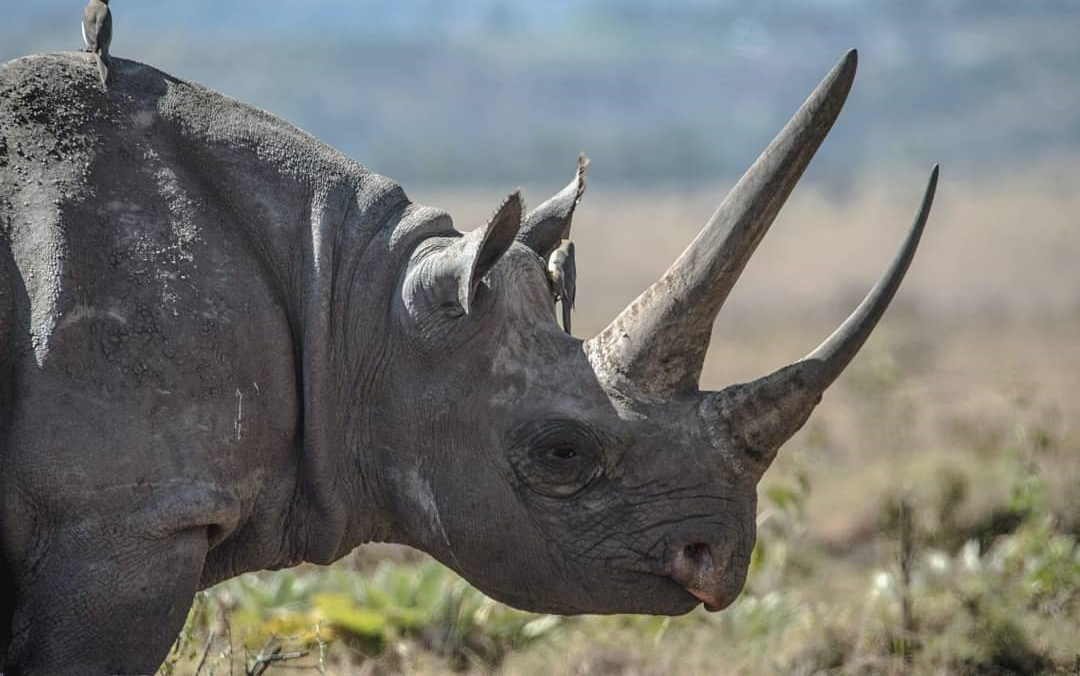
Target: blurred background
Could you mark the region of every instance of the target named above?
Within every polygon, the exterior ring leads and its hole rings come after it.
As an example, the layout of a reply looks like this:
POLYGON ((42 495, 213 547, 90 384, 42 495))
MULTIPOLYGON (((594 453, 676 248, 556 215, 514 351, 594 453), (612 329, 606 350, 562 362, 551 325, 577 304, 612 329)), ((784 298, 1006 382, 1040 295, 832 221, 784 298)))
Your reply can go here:
MULTIPOLYGON (((843 319, 883 270, 910 222, 932 163, 942 163, 942 183, 921 251, 880 329, 771 470, 760 490, 759 541, 744 597, 724 613, 680 617, 556 618, 519 613, 492 602, 421 554, 388 546, 364 547, 336 566, 244 576, 201 594, 164 673, 253 671, 260 652, 309 653, 275 664, 334 673, 682 674, 859 672, 1035 673, 1080 670, 1080 232, 1080 6, 1072 0, 1019 3, 990 0, 544 0, 455 0, 127 3, 115 1, 113 54, 144 62, 265 108, 403 184, 413 200, 450 209, 460 230, 473 229, 517 185, 534 205, 570 180, 580 149, 592 157, 589 190, 574 220, 580 282, 575 327, 585 336, 598 330, 675 259, 735 181, 825 73, 852 46, 860 50, 859 75, 841 118, 746 272, 717 323, 703 387, 752 378, 803 355, 843 319)), ((33 52, 80 49, 81 1, 39 0, 6 5, 0 32, 0 62, 33 52)))

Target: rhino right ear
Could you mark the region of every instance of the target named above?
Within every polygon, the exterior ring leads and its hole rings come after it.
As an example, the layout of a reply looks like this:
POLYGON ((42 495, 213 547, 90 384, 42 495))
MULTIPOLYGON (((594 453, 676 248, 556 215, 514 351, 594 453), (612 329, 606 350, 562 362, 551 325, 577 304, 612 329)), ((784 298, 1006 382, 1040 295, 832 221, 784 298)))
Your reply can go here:
POLYGON ((578 157, 578 166, 573 180, 560 192, 526 215, 517 238, 546 261, 563 240, 569 239, 573 214, 585 191, 585 175, 590 162, 583 152, 578 157))
POLYGON ((514 242, 522 223, 523 205, 520 190, 516 190, 505 199, 485 227, 474 230, 464 236, 461 250, 463 269, 466 273, 459 277, 458 299, 464 312, 468 314, 481 280, 495 265, 501 257, 514 242))

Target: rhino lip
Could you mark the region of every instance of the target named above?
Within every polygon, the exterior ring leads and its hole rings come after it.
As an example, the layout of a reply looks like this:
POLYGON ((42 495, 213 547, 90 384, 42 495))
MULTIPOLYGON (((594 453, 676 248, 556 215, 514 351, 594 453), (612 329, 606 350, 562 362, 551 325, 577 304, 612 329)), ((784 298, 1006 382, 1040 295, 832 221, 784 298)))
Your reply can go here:
POLYGON ((714 594, 701 590, 690 588, 685 588, 689 593, 702 602, 704 608, 709 612, 717 612, 726 608, 732 603, 733 599, 721 598, 714 594))

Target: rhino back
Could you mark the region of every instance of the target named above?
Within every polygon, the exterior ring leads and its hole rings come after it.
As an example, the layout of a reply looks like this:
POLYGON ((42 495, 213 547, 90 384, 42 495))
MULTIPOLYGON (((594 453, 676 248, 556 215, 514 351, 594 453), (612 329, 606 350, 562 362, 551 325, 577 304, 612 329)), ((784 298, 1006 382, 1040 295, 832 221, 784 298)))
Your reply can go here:
MULTIPOLYGON (((343 409, 336 395, 365 380, 357 371, 381 352, 370 343, 386 340, 381 326, 400 266, 418 239, 453 228, 446 214, 411 204, 398 184, 366 169, 279 118, 141 64, 113 58, 109 91, 102 90, 89 54, 56 54, 28 57, 0 66, 0 133, 10 161, 0 167, 0 211, 13 272, 15 389, 11 420, 4 431, 9 479, 37 497, 30 501, 68 512, 92 504, 104 513, 122 512, 131 490, 172 491, 171 485, 209 485, 205 495, 227 494, 225 502, 239 505, 243 523, 203 579, 218 579, 248 569, 295 562, 299 556, 325 563, 350 549, 350 511, 343 502, 346 456, 337 449, 345 435, 342 416, 364 410, 363 401, 343 409)), ((202 504, 183 491, 157 504, 202 504)), ((27 544, 33 535, 25 529, 12 539, 27 544)))

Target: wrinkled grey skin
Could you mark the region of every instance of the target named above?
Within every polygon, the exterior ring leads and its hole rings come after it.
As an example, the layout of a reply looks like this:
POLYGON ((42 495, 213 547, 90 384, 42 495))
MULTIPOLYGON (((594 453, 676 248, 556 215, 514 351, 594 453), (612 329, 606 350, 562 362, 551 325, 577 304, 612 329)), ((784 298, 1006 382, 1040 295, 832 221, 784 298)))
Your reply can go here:
MULTIPOLYGON (((714 610, 730 604, 743 585, 755 533, 756 483, 782 442, 796 430, 883 310, 913 253, 921 222, 872 306, 833 346, 760 381, 714 393, 698 392, 695 374, 643 376, 634 350, 653 349, 634 322, 653 300, 701 292, 693 270, 660 281, 598 338, 584 343, 557 327, 538 239, 566 229, 536 212, 569 219, 583 184, 528 215, 513 194, 487 224, 462 237, 444 212, 412 204, 401 188, 272 116, 143 65, 115 58, 112 86, 103 92, 87 54, 33 56, 0 66, 0 484, 2 490, 0 646, 9 673, 145 673, 159 666, 197 590, 246 571, 334 561, 365 541, 397 541, 429 552, 494 597, 521 608, 560 613, 685 613, 702 602, 714 610)), ((854 76, 853 54, 834 77, 854 76)))

